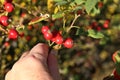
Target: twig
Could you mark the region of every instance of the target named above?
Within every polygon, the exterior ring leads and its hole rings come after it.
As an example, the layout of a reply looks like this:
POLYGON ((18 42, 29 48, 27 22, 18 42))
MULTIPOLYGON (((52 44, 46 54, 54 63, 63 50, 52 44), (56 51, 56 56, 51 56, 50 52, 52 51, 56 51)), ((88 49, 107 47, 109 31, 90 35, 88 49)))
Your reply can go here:
POLYGON ((80 17, 80 15, 75 14, 75 17, 67 31, 68 33, 71 29, 72 28, 76 26, 73 26, 78 17, 80 17))

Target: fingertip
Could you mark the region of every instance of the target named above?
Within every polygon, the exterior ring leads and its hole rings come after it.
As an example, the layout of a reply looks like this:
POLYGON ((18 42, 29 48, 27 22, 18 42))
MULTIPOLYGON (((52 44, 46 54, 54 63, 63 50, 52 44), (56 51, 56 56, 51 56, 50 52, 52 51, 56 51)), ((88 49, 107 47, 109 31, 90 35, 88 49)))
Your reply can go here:
POLYGON ((40 58, 42 57, 43 58, 47 59, 48 55, 49 48, 48 45, 41 43, 39 43, 36 45, 30 50, 29 55, 32 55, 39 59, 40 58))

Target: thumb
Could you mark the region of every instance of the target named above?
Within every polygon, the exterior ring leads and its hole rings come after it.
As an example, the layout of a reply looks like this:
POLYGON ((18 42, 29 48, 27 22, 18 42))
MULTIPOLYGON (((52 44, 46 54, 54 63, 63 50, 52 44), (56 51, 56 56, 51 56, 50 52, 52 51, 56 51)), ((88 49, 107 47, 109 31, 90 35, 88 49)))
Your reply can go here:
POLYGON ((46 62, 47 61, 48 53, 49 49, 47 45, 42 43, 40 43, 38 44, 31 49, 29 53, 29 55, 30 55, 36 58, 37 59, 39 59, 46 62))
POLYGON ((55 80, 61 80, 60 74, 59 71, 58 63, 56 53, 57 55, 57 51, 53 50, 52 50, 48 56, 48 62, 47 60, 48 68, 49 70, 51 75, 54 79, 55 80))

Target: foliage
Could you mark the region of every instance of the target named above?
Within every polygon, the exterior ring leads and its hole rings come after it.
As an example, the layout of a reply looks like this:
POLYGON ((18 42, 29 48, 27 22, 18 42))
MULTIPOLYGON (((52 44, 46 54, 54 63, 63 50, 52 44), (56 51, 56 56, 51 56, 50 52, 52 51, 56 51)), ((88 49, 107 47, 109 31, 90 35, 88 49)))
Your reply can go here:
MULTIPOLYGON (((14 10, 13 12, 9 12, 5 11, 4 6, 4 1, 6 0, 0 0, 0 16, 7 16, 9 19, 9 25, 5 27, 1 24, 1 20, 0 23, 0 67, 0 80, 4 80, 4 76, 6 72, 10 69, 15 61, 21 56, 23 52, 29 50, 36 44, 40 42, 48 44, 51 47, 55 49, 59 52, 58 58, 60 66, 60 71, 63 78, 63 80, 98 80, 96 76, 92 77, 93 74, 97 74, 96 70, 100 70, 103 69, 103 71, 107 71, 109 74, 112 73, 113 68, 113 64, 111 70, 111 65, 108 63, 112 63, 111 58, 112 53, 120 48, 120 39, 119 35, 120 33, 120 22, 119 24, 120 18, 120 1, 118 0, 13 0, 12 3, 14 6, 14 10), (41 29, 43 26, 47 26, 51 29, 49 31, 53 34, 54 30, 59 32, 63 39, 63 41, 70 37, 73 41, 74 45, 71 49, 67 49, 62 45, 64 44, 58 44, 51 40, 47 40, 44 38, 44 34, 42 34, 41 29), (18 33, 18 38, 14 40, 9 38, 9 32, 12 27, 12 29, 14 28, 18 33), (105 64, 107 64, 107 70, 104 69, 106 68, 105 64)), ((101 76, 100 80, 103 79, 104 74, 103 76, 101 76)), ((98 72, 103 74, 103 73, 98 71, 98 72)))

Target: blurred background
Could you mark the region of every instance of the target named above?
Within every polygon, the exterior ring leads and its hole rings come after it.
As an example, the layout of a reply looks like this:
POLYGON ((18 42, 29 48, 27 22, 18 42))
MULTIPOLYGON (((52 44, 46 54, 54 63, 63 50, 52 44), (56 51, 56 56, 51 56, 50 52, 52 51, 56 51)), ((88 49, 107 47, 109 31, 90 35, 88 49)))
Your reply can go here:
MULTIPOLYGON (((70 35, 74 41, 74 47, 70 49, 62 48, 58 50, 58 57, 60 73, 61 73, 63 80, 104 80, 102 79, 110 75, 111 75, 114 68, 114 64, 112 60, 112 55, 115 51, 120 49, 120 0, 101 0, 95 5, 96 9, 96 11, 94 11, 88 15, 85 11, 81 11, 84 9, 81 9, 77 10, 77 14, 81 14, 81 16, 76 20, 75 25, 80 26, 82 27, 79 30, 73 29, 70 35), (94 38, 87 35, 86 36, 86 32, 88 29, 92 29, 95 31, 102 33, 105 36, 102 38, 94 38), (77 34, 75 35, 72 34, 77 34)), ((48 19, 44 21, 42 21, 32 25, 28 25, 28 24, 31 20, 32 19, 39 16, 42 16, 41 13, 44 14, 51 14, 49 15, 55 14, 55 10, 54 3, 49 3, 50 0, 13 0, 14 7, 14 11, 13 12, 8 14, 8 15, 11 19, 12 20, 9 26, 9 27, 14 26, 16 26, 19 33, 19 36, 17 40, 9 40, 7 35, 1 35, 0 38, 0 80, 4 80, 4 77, 7 71, 9 71, 14 63, 17 61, 24 51, 30 50, 34 45, 40 42, 48 44, 47 43, 47 42, 44 38, 41 32, 41 28, 43 25, 47 25, 53 28, 55 27, 60 29, 63 30, 59 27, 61 27, 62 19, 60 18, 53 20, 48 19)), ((66 25, 67 26, 70 24, 73 19, 73 13, 66 15, 68 21, 66 25)), ((0 10, 2 6, 0 6, 0 10)), ((2 33, 0 30, 0 34, 2 33)), ((0 5, 2 4, 1 2, 0 5)))

